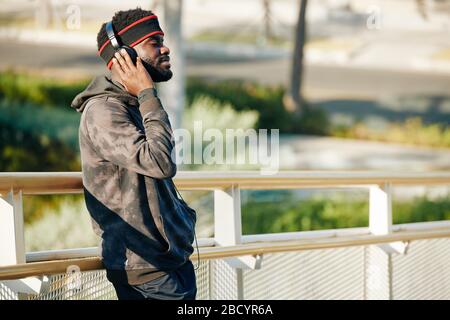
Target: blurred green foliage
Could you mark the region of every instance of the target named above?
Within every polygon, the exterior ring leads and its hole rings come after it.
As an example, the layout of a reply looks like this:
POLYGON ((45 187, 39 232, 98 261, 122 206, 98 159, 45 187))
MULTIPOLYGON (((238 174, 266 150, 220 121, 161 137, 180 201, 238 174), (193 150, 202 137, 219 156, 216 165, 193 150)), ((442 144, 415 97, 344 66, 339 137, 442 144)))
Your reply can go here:
POLYGON ((30 225, 42 219, 50 212, 62 212, 64 208, 63 207, 64 205, 72 207, 73 206, 78 206, 80 202, 84 203, 84 196, 81 194, 77 194, 75 195, 25 195, 23 199, 24 221, 26 225, 30 225))
POLYGON ((333 136, 357 139, 382 141, 409 144, 437 147, 443 147, 450 148, 450 126, 438 123, 428 124, 423 124, 421 117, 411 117, 402 122, 392 123, 382 132, 375 132, 361 122, 357 123, 353 126, 337 127, 332 128, 331 133, 333 136))
MULTIPOLYGON (((59 205, 56 207, 46 206, 45 215, 40 216, 39 219, 35 219, 33 223, 25 225, 25 244, 27 252, 34 251, 74 248, 97 246, 99 243, 99 238, 94 234, 91 223, 91 219, 83 201, 82 196, 59 196, 59 205)), ((29 199, 25 199, 25 204, 33 198, 29 199)))
MULTIPOLYGON (((287 196, 280 201, 272 202, 263 202, 252 201, 245 203, 242 208, 243 234, 252 234, 289 232, 360 227, 368 227, 369 204, 367 199, 348 201, 348 199, 330 198, 309 198, 301 201, 292 197, 287 196)), ((407 201, 393 201, 393 223, 396 224, 431 221, 450 219, 450 196, 430 200, 426 195, 407 201)))
POLYGON ((75 81, 71 80, 64 80, 52 78, 46 78, 41 76, 22 73, 9 70, 0 73, 0 99, 9 102, 13 102, 26 103, 38 105, 42 108, 58 106, 59 107, 64 106, 68 107, 75 96, 77 94, 85 88, 89 81, 88 79, 75 81))
POLYGON ((246 129, 255 128, 256 124, 258 121, 259 113, 254 110, 248 110, 236 111, 233 105, 224 103, 207 95, 197 95, 183 114, 182 125, 183 127, 193 133, 194 129, 194 121, 201 121, 202 129, 217 129, 223 132, 227 129, 246 129))
MULTIPOLYGON (((86 86, 87 82, 66 82, 55 79, 46 79, 42 77, 7 71, 0 73, 0 172, 46 172, 81 171, 81 166, 79 157, 78 138, 78 132, 79 114, 68 107, 74 96, 86 86)), ((48 211, 60 209, 61 201, 72 196, 49 195, 47 196, 24 197, 24 215, 25 223, 29 224, 42 218, 48 211)))
POLYGON ((81 170, 79 158, 77 133, 79 120, 79 114, 69 108, 71 100, 88 82, 66 82, 54 79, 47 79, 36 76, 17 73, 10 71, 0 72, 0 171, 77 171, 81 170))
POLYGON ((191 105, 195 98, 202 96, 208 96, 217 100, 224 104, 231 104, 237 111, 252 110, 259 112, 259 118, 257 123, 255 129, 280 129, 280 133, 301 133, 321 135, 327 134, 329 125, 328 119, 326 114, 323 110, 316 107, 311 107, 306 104, 307 107, 302 118, 298 119, 292 116, 292 114, 286 111, 282 102, 285 90, 282 86, 272 87, 254 83, 236 80, 228 80, 217 82, 206 81, 196 78, 191 78, 187 83, 186 93, 188 102, 187 105, 191 105))

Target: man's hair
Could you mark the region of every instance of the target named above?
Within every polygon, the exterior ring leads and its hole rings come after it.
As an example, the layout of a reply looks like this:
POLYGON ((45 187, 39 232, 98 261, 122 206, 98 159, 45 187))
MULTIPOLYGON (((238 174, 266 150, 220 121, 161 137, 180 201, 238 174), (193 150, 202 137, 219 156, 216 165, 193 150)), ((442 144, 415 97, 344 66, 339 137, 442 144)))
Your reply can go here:
MULTIPOLYGON (((127 26, 138 20, 147 16, 153 15, 152 11, 148 10, 143 10, 138 7, 136 9, 132 9, 124 11, 120 11, 116 12, 112 19, 112 22, 114 26, 115 31, 118 32, 127 26)), ((97 38, 98 51, 102 45, 109 39, 106 32, 106 23, 103 23, 98 33, 97 38)))

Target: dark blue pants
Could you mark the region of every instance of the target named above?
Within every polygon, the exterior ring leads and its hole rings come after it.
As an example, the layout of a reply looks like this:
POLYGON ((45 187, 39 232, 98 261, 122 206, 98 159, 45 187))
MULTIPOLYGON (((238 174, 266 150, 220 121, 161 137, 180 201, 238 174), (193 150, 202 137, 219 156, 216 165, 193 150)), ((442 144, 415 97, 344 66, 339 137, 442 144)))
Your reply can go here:
POLYGON ((140 285, 133 285, 121 283, 116 283, 112 282, 119 300, 195 300, 197 291, 195 270, 192 262, 188 260, 188 262, 176 270, 168 272, 168 274, 140 285))

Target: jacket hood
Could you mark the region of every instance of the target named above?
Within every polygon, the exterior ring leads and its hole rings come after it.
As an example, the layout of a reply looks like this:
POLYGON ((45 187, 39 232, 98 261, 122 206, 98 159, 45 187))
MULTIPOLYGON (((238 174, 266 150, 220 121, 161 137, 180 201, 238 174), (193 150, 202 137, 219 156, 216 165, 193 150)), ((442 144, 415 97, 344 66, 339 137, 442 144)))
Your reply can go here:
POLYGON ((127 105, 138 106, 138 101, 136 97, 127 92, 123 86, 119 83, 111 79, 111 77, 108 73, 104 75, 95 77, 84 90, 75 97, 72 102, 70 106, 80 113, 82 113, 87 103, 91 98, 98 97, 106 96, 113 97, 117 98, 127 104, 127 105))

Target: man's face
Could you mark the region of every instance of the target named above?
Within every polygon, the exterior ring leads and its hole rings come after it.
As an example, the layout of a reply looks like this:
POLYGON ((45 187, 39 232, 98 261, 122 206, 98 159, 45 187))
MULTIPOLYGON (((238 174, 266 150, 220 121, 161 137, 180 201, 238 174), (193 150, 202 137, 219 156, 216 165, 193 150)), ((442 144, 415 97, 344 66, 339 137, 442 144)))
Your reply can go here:
POLYGON ((154 82, 162 82, 167 81, 171 78, 173 74, 171 70, 170 71, 171 66, 169 61, 170 59, 169 55, 170 51, 168 47, 163 44, 164 39, 162 35, 155 35, 148 38, 140 43, 136 46, 134 48, 141 59, 145 67, 149 73, 152 78, 154 82))

